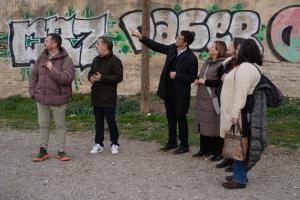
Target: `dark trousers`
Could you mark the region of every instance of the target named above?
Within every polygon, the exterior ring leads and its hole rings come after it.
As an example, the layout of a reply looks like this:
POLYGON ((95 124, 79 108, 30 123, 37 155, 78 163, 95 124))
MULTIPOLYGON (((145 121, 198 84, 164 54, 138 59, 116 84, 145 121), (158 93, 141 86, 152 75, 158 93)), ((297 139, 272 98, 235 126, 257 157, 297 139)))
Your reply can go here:
POLYGON ((224 143, 224 139, 220 137, 211 137, 200 135, 200 150, 206 154, 221 155, 222 153, 224 143))
POLYGON ((179 133, 180 145, 184 147, 189 147, 188 142, 188 125, 187 121, 186 114, 184 114, 178 115, 176 112, 176 103, 175 98, 168 98, 168 100, 165 100, 166 116, 167 116, 168 126, 168 134, 169 138, 168 139, 168 143, 172 145, 177 145, 177 123, 178 125, 179 133))
POLYGON ((120 145, 118 143, 119 134, 115 118, 115 111, 116 107, 93 107, 95 118, 95 128, 96 132, 95 139, 95 143, 100 145, 103 146, 104 136, 104 117, 105 117, 109 128, 110 136, 110 140, 112 144, 120 145))

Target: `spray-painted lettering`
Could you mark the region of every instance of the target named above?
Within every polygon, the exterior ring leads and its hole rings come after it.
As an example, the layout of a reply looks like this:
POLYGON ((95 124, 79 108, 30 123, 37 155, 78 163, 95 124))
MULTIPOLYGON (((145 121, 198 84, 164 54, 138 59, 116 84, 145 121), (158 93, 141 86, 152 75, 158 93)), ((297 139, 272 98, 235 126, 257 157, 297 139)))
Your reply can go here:
POLYGON ((69 54, 73 60, 76 67, 80 67, 84 68, 92 62, 92 59, 98 54, 95 50, 95 43, 98 37, 107 34, 107 28, 108 14, 106 14, 91 18, 85 19, 76 18, 75 14, 69 18, 54 16, 46 18, 38 18, 33 20, 11 21, 9 23, 10 30, 9 35, 9 47, 12 60, 12 66, 17 67, 23 65, 28 65, 37 59, 43 50, 43 43, 47 34, 52 32, 59 33, 63 40, 62 46, 66 48, 69 54))
MULTIPOLYGON (((167 8, 154 9, 151 13, 150 32, 150 38, 151 38, 160 43, 169 44, 173 43, 177 34, 182 30, 187 29, 195 32, 195 42, 191 45, 191 49, 195 51, 203 51, 208 49, 212 45, 215 40, 221 40, 229 44, 233 37, 252 38, 257 42, 262 50, 262 46, 256 37, 255 34, 259 32, 260 24, 260 18, 258 12, 247 10, 232 12, 226 10, 209 13, 203 9, 194 8, 181 11, 177 14, 174 10, 167 8)), ((136 11, 131 11, 124 14, 120 17, 120 26, 126 34, 133 49, 136 54, 141 52, 141 45, 137 40, 137 39, 130 36, 130 29, 139 29, 141 26, 141 10, 134 10, 136 11)))

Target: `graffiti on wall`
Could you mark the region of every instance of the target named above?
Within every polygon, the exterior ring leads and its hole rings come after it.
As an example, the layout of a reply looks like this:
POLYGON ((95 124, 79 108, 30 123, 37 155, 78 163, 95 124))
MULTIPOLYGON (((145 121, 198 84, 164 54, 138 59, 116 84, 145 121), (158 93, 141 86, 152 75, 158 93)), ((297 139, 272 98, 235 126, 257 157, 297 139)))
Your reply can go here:
MULTIPOLYGON (((43 42, 47 34, 51 32, 56 32, 62 35, 63 41, 63 45, 68 51, 76 66, 82 70, 91 64, 92 60, 97 54, 95 47, 95 42, 98 37, 104 35, 111 37, 114 43, 114 53, 123 54, 133 53, 137 54, 141 52, 141 43, 130 35, 130 29, 136 29, 141 30, 141 22, 142 14, 141 10, 134 10, 124 13, 119 19, 119 27, 117 23, 117 19, 110 17, 108 12, 102 15, 94 16, 89 7, 82 11, 81 18, 77 16, 73 8, 69 7, 64 17, 58 16, 53 8, 49 8, 45 17, 34 18, 32 13, 24 11, 23 20, 13 20, 9 21, 9 33, 0 33, 0 57, 10 56, 13 67, 24 67, 28 66, 39 56, 43 49, 43 42)), ((216 4, 210 5, 206 9, 198 8, 191 8, 183 10, 179 4, 175 4, 174 9, 168 8, 159 8, 151 11, 150 30, 150 37, 159 43, 170 44, 174 42, 176 36, 180 30, 187 29, 196 32, 195 41, 191 46, 192 51, 199 52, 199 59, 204 59, 208 57, 207 50, 215 40, 222 40, 229 44, 233 37, 251 38, 255 40, 263 51, 262 43, 260 42, 264 40, 266 27, 261 23, 259 14, 251 10, 241 10, 241 4, 237 4, 232 6, 226 10, 220 10, 216 4)), ((267 37, 268 43, 274 55, 280 60, 291 62, 300 62, 300 6, 289 6, 278 11, 269 21, 267 32, 267 37)), ((150 55, 156 55, 156 52, 150 50, 150 55)))
POLYGON ((9 56, 8 47, 8 34, 4 32, 0 32, 0 57, 7 57, 9 56))
POLYGON ((28 65, 38 58, 38 57, 43 50, 43 43, 48 33, 54 32, 60 34, 63 39, 63 46, 67 49, 69 54, 72 58, 76 66, 84 68, 91 63, 92 59, 97 55, 95 48, 95 44, 97 37, 107 34, 108 12, 102 15, 92 17, 91 13, 85 10, 84 15, 90 18, 78 18, 75 13, 71 17, 50 16, 45 18, 41 17, 33 19, 19 20, 20 21, 13 20, 9 22, 9 50, 11 55, 12 65, 14 67, 18 67, 22 65, 28 65))
POLYGON ((130 47, 130 45, 127 38, 125 34, 119 27, 117 24, 117 20, 115 18, 111 17, 109 18, 108 27, 108 33, 107 35, 111 38, 114 45, 114 53, 127 55, 128 53, 132 53, 132 51, 130 47))
MULTIPOLYGON (((249 10, 243 10, 232 12, 229 10, 222 10, 209 13, 207 10, 199 8, 193 8, 182 10, 177 13, 175 10, 168 8, 157 8, 159 9, 152 10, 150 24, 150 38, 160 43, 169 44, 173 43, 178 32, 185 29, 190 30, 195 32, 195 42, 190 46, 192 50, 198 52, 205 51, 212 45, 215 40, 221 40, 229 44, 233 37, 251 38, 255 40, 262 49, 262 45, 256 35, 260 30, 261 26, 260 17, 257 12, 249 10)), ((136 29, 141 30, 141 26, 142 10, 135 10, 123 14, 120 18, 120 26, 127 36, 130 43, 135 53, 140 53, 142 47, 140 42, 135 38, 130 35, 130 29, 136 29)))
POLYGON ((268 43, 274 55, 280 60, 288 61, 289 62, 300 63, 300 5, 295 5, 293 6, 289 6, 282 9, 273 15, 269 21, 267 33, 268 43))

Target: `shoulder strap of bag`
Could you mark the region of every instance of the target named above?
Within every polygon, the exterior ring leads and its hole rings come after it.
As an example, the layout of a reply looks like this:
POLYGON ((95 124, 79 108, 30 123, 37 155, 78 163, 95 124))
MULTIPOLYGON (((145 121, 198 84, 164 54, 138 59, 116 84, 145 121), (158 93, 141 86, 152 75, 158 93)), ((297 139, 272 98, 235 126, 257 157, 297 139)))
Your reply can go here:
MULTIPOLYGON (((64 64, 65 64, 65 60, 67 56, 66 56, 61 59, 61 63, 62 67, 61 65, 62 69, 64 64)), ((71 82, 69 86, 70 88, 70 95, 71 97, 73 93, 72 88, 72 84, 71 82)))
POLYGON ((259 71, 260 75, 262 75, 262 72, 261 71, 256 64, 252 63, 250 63, 254 66, 255 66, 258 71, 259 71))
MULTIPOLYGON (((220 115, 220 107, 217 97, 213 97, 213 95, 210 87, 206 86, 205 86, 207 90, 210 97, 211 97, 214 108, 215 111, 217 115, 220 115)), ((208 64, 205 71, 204 76, 205 81, 206 79, 206 74, 208 69, 210 65, 211 64, 208 64)))

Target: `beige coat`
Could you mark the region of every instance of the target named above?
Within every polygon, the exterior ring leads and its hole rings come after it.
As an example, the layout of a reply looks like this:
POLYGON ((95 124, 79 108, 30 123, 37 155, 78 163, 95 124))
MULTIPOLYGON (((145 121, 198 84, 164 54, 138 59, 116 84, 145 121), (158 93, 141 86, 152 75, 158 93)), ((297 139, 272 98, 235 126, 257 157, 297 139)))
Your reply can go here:
MULTIPOLYGON (((240 114, 245 105, 247 96, 248 95, 252 94, 260 78, 260 74, 258 70, 252 64, 248 63, 243 63, 232 70, 224 77, 222 90, 221 95, 221 104, 220 127, 220 136, 224 138, 226 133, 230 128, 232 124, 231 118, 240 118, 240 114)), ((241 125, 241 120, 240 123, 241 125)))
MULTIPOLYGON (((207 90, 207 86, 199 85, 197 89, 196 98, 194 109, 193 128, 195 132, 199 133, 204 136, 214 137, 219 136, 219 132, 220 128, 219 127, 220 121, 219 117, 216 113, 213 106, 212 99, 209 94, 207 90)), ((199 74, 199 78, 203 78, 206 70, 206 80, 216 80, 221 79, 217 75, 217 70, 222 64, 225 58, 220 58, 213 62, 211 59, 206 60, 201 69, 199 74)), ((212 93, 215 97, 215 92, 216 88, 211 87, 212 93)))

